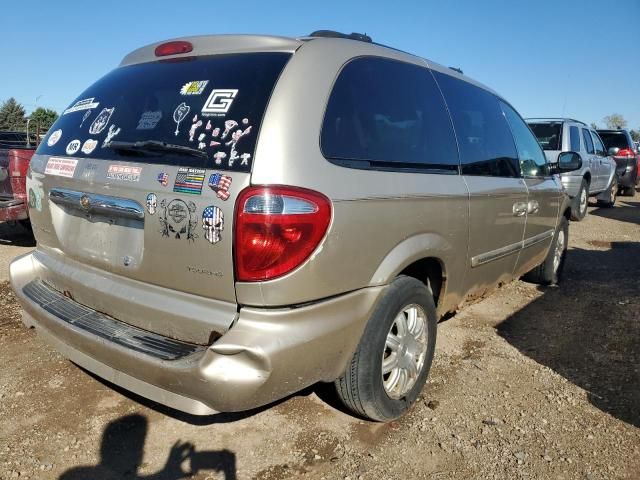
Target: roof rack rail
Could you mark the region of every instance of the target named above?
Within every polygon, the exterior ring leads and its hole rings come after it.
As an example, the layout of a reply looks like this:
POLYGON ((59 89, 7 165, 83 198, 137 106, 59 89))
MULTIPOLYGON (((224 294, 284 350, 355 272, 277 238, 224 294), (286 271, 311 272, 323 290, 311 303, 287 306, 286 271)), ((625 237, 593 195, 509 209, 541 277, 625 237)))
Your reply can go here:
POLYGON ((348 39, 370 43, 372 43, 372 38, 366 34, 358 33, 354 32, 350 34, 347 34, 331 30, 318 30, 313 32, 308 36, 313 37, 338 38, 348 39))
POLYGON ((583 125, 587 126, 587 124, 586 123, 572 118, 566 117, 528 117, 524 119, 527 120, 541 120, 562 121, 570 121, 583 125))

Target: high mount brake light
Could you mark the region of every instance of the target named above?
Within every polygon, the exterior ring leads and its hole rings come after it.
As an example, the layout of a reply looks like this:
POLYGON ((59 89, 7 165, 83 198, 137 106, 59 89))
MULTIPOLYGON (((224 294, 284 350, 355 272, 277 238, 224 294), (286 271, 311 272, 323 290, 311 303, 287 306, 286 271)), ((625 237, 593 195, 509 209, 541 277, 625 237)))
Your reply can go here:
POLYGON ((164 56, 179 54, 189 53, 193 50, 193 46, 190 42, 184 41, 171 41, 160 45, 155 48, 155 55, 159 57, 164 56))
POLYGON ((234 245, 236 280, 249 282, 270 280, 288 273, 302 264, 317 247, 326 234, 331 218, 331 201, 320 193, 302 188, 282 186, 263 187, 250 187, 242 191, 237 199, 236 210, 234 245))

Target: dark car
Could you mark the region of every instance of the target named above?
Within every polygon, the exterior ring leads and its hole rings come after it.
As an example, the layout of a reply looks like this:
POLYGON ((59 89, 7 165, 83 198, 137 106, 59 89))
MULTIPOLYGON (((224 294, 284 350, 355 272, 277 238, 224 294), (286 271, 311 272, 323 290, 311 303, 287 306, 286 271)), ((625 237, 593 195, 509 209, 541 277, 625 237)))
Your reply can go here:
POLYGON ((636 186, 639 180, 638 175, 640 156, 636 151, 634 143, 630 134, 627 130, 619 129, 621 130, 597 130, 609 154, 613 156, 617 164, 617 171, 622 195, 634 196, 636 191, 636 186))

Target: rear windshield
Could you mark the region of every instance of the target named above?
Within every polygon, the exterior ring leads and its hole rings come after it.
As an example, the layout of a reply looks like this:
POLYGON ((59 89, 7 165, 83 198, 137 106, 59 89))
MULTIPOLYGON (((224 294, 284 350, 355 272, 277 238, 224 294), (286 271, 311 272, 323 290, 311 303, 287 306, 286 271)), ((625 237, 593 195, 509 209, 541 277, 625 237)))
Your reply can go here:
POLYGON ((537 138, 540 144, 544 150, 556 151, 561 150, 562 127, 562 123, 528 123, 531 129, 537 138))
POLYGON ((622 132, 603 132, 599 131, 598 133, 604 144, 607 150, 611 148, 618 148, 622 149, 631 148, 627 141, 626 135, 622 132))
POLYGON ((39 154, 89 157, 99 159, 115 159, 250 172, 258 132, 271 92, 291 53, 248 53, 187 58, 179 61, 168 60, 139 64, 117 68, 99 80, 85 91, 62 113, 37 151, 39 154), (189 148, 189 152, 177 149, 159 151, 157 142, 189 148), (133 142, 154 141, 153 149, 139 145, 129 148, 133 142))

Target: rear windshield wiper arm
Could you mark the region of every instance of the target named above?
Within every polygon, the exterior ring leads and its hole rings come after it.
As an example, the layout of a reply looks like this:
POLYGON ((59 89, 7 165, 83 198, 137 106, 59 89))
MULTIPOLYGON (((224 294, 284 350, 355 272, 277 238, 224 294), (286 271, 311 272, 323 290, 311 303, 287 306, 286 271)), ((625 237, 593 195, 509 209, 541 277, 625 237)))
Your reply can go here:
POLYGON ((153 140, 146 140, 144 141, 131 142, 119 141, 112 141, 107 143, 106 147, 116 150, 129 151, 147 151, 158 152, 177 153, 204 158, 208 158, 207 153, 201 150, 182 145, 170 144, 161 141, 153 140))

